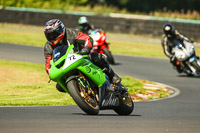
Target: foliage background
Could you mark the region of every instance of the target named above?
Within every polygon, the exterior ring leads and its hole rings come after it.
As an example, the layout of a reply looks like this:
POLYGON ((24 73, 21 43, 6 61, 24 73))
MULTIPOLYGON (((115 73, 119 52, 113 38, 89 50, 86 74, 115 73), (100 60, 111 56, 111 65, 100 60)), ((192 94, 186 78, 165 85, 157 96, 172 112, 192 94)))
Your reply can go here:
POLYGON ((162 17, 167 17, 178 18, 191 19, 200 20, 200 1, 198 0, 0 0, 0 6, 5 7, 5 6, 20 7, 32 8, 49 9, 53 9, 67 11, 75 11, 94 12, 99 14, 112 13, 135 14, 144 15, 148 15, 162 17))
POLYGON ((125 9, 130 12, 144 12, 148 13, 152 11, 163 11, 170 10, 172 11, 187 12, 188 10, 193 11, 200 11, 200 1, 198 0, 1 0, 1 5, 8 6, 25 7, 44 8, 66 10, 70 5, 75 6, 89 6, 93 7, 98 5, 116 7, 120 9, 125 9))

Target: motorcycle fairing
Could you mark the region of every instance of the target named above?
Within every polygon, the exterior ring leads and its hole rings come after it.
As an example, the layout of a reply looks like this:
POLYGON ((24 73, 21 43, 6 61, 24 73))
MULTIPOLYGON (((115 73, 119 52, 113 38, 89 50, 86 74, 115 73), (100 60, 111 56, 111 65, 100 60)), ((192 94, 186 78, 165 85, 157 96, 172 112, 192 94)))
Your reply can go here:
POLYGON ((118 106, 119 106, 119 98, 114 95, 114 93, 110 92, 108 92, 108 93, 104 98, 101 103, 100 108, 101 110, 108 109, 113 109, 118 106))
POLYGON ((189 61, 190 63, 194 61, 194 60, 198 60, 196 56, 194 56, 190 58, 189 61))
POLYGON ((76 54, 68 54, 66 58, 66 60, 64 65, 62 69, 63 70, 67 68, 74 63, 79 60, 83 58, 84 57, 76 54))
POLYGON ((66 78, 71 76, 74 71, 78 70, 80 71, 88 77, 99 87, 106 81, 105 75, 100 68, 95 65, 89 60, 84 58, 85 57, 78 54, 72 52, 74 47, 75 46, 71 45, 67 48, 67 52, 64 55, 59 57, 60 58, 55 61, 51 60, 51 68, 49 74, 49 75, 51 79, 52 80, 59 83, 58 84, 66 91, 67 91, 67 88, 65 86, 65 82, 64 77, 66 78))

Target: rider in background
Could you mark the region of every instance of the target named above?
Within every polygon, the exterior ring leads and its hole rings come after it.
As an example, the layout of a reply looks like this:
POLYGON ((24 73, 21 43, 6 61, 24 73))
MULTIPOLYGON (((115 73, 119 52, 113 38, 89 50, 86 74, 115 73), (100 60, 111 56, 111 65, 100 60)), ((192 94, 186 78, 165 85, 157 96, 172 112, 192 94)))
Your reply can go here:
POLYGON ((78 27, 79 28, 75 29, 85 34, 90 34, 91 32, 91 31, 95 30, 99 32, 105 32, 101 29, 95 29, 94 25, 91 25, 88 20, 87 17, 83 16, 79 18, 78 21, 78 27))
MULTIPOLYGON (((102 69, 103 69, 106 74, 109 78, 111 82, 112 83, 117 85, 120 84, 121 80, 121 79, 118 75, 114 73, 113 69, 111 68, 103 55, 99 53, 90 53, 91 48, 92 50, 93 44, 93 39, 89 36, 88 35, 81 32, 76 31, 78 30, 74 30, 67 28, 65 28, 64 24, 58 19, 53 19, 46 22, 44 31, 47 41, 45 44, 44 49, 45 65, 46 73, 47 71, 48 75, 51 68, 50 63, 51 58, 52 60, 53 50, 54 48, 60 45, 67 45, 74 44, 75 48, 74 47, 75 52, 79 52, 79 54, 85 55, 89 55, 89 60, 90 60, 96 65, 102 69)), ((57 83, 56 87, 60 92, 64 92, 64 91, 57 83)))
POLYGON ((170 58, 170 62, 174 65, 172 66, 176 66, 178 72, 181 73, 182 71, 179 65, 176 65, 177 60, 176 59, 173 53, 172 52, 173 47, 175 47, 175 41, 180 40, 185 40, 189 42, 193 43, 193 41, 183 35, 176 30, 175 29, 173 25, 169 24, 165 24, 163 27, 164 35, 162 37, 162 45, 165 55, 170 58))
POLYGON ((94 27, 94 26, 90 24, 87 18, 88 17, 83 16, 79 18, 78 21, 78 30, 81 32, 85 34, 89 34, 89 31, 95 28, 94 27))

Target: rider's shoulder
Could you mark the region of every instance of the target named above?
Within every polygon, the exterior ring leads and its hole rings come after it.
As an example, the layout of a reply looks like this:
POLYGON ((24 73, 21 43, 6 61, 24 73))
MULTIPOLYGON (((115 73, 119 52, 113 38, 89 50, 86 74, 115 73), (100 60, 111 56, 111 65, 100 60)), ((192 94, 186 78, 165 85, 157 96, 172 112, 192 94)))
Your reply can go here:
POLYGON ((175 30, 175 34, 178 35, 183 35, 177 30, 175 30))
POLYGON ((44 49, 44 54, 52 54, 53 49, 50 42, 48 40, 45 44, 44 49))
POLYGON ((73 28, 66 28, 66 32, 69 33, 75 32, 79 32, 79 31, 76 27, 75 29, 73 28))
POLYGON ((168 38, 167 37, 164 33, 162 36, 162 39, 168 38))
POLYGON ((66 32, 67 38, 76 38, 78 36, 79 30, 71 28, 66 28, 66 32))
POLYGON ((51 47, 51 42, 47 41, 46 40, 44 47, 51 47))
POLYGON ((51 49, 52 47, 51 42, 47 41, 44 46, 45 49, 51 49))

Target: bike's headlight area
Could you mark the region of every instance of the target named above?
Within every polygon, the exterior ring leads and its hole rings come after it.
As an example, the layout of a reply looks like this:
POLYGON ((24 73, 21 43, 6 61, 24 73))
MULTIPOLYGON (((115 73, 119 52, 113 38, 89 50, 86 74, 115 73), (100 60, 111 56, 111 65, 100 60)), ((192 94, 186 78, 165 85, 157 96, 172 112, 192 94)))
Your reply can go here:
POLYGON ((64 59, 62 62, 55 66, 58 68, 58 69, 62 67, 64 65, 65 61, 64 59))
POLYGON ((179 59, 184 59, 186 57, 185 54, 181 54, 176 57, 179 59))
POLYGON ((181 59, 182 57, 182 55, 179 55, 178 58, 181 59))

